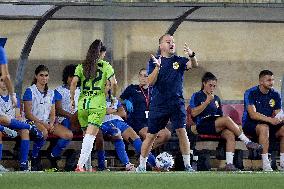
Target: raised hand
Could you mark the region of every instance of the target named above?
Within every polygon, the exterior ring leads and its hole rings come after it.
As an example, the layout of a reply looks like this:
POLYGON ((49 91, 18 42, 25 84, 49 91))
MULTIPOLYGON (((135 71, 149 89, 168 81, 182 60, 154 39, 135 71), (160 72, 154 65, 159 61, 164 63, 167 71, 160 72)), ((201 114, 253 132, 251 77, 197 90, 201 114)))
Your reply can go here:
POLYGON ((152 59, 154 64, 156 64, 156 66, 160 68, 161 62, 161 56, 159 56, 158 60, 152 53, 151 55, 151 59, 152 59))
POLYGON ((193 54, 193 52, 185 42, 184 49, 184 53, 188 55, 188 56, 192 56, 193 54))

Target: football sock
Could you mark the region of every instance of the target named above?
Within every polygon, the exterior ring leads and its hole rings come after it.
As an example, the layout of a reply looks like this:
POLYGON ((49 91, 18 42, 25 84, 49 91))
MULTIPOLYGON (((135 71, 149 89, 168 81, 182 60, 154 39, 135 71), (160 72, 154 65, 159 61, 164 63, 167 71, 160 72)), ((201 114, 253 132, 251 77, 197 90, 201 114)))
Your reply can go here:
POLYGON ((54 147, 52 151, 52 153, 53 157, 57 157, 60 156, 65 147, 70 143, 70 140, 64 139, 60 138, 62 139, 58 139, 57 143, 54 147))
POLYGON ((32 153, 32 157, 35 158, 39 157, 38 156, 38 154, 40 150, 43 146, 45 143, 45 139, 43 138, 36 138, 34 141, 32 153))
POLYGON ((182 155, 184 163, 184 165, 185 167, 190 166, 191 166, 190 161, 190 155, 182 155))
POLYGON ((103 150, 99 150, 97 151, 98 163, 98 169, 101 169, 102 170, 106 168, 105 165, 105 151, 103 150))
POLYGON ((138 166, 141 166, 145 168, 146 168, 146 163, 148 158, 146 157, 142 157, 144 156, 140 155, 140 165, 138 166))
POLYGON ((280 153, 280 165, 283 169, 284 167, 284 153, 280 153))
POLYGON ((125 164, 129 163, 129 159, 127 154, 125 150, 125 145, 123 141, 124 140, 118 139, 114 141, 115 148, 118 156, 120 160, 123 164, 123 165, 127 165, 125 164))
POLYGON ((262 158, 263 165, 270 164, 269 158, 268 157, 268 153, 264 153, 266 154, 261 154, 262 158))
POLYGON ((86 170, 88 170, 92 169, 92 157, 91 152, 89 156, 89 157, 86 162, 85 165, 86 170))
MULTIPOLYGON (((133 146, 136 152, 136 153, 140 154, 141 152, 142 142, 140 138, 136 138, 133 142, 133 146)), ((153 167, 157 166, 156 165, 155 160, 155 156, 150 152, 148 156, 148 158, 147 162, 153 167)))
POLYGON ((246 144, 251 141, 249 140, 251 139, 249 139, 245 136, 243 132, 237 137, 246 144))
POLYGON ((233 152, 226 152, 226 163, 229 164, 233 164, 233 160, 234 154, 233 152))
POLYGON ((21 140, 20 153, 20 164, 24 164, 27 163, 28 159, 29 149, 30 144, 30 140, 21 140))
POLYGON ((86 134, 84 137, 81 150, 80 156, 78 161, 78 165, 80 168, 84 167, 85 164, 88 159, 93 147, 93 143, 94 143, 96 137, 94 135, 86 134))

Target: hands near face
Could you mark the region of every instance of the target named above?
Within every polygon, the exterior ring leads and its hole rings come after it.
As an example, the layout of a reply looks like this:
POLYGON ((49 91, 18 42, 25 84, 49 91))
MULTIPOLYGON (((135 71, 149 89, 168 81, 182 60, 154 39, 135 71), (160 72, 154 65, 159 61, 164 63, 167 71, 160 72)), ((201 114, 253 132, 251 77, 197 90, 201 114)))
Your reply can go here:
POLYGON ((205 101, 206 104, 210 104, 211 101, 214 100, 214 94, 212 93, 208 94, 207 92, 206 95, 207 93, 207 97, 205 101))

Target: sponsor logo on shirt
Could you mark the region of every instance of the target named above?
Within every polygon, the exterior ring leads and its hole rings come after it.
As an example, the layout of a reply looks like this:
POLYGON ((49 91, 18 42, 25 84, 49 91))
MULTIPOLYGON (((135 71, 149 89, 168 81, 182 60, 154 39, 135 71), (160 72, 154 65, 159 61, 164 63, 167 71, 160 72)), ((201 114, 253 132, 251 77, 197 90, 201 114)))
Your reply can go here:
POLYGON ((174 62, 173 65, 173 69, 177 70, 179 67, 179 63, 178 62, 174 62))
POLYGON ((273 99, 272 98, 269 102, 270 107, 274 107, 275 105, 275 100, 273 99))

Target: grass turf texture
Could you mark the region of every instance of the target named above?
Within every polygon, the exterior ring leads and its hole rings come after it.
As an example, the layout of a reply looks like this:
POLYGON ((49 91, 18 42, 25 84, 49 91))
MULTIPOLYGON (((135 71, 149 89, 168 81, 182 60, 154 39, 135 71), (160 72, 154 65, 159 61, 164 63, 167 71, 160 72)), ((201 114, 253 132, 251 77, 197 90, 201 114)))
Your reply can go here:
POLYGON ((173 189, 177 188, 182 189, 188 188, 193 189, 197 188, 200 189, 220 189, 224 188, 229 189, 244 189, 248 188, 259 189, 265 189, 284 188, 284 173, 278 172, 269 173, 257 172, 239 172, 235 173, 221 172, 199 172, 195 173, 175 172, 158 173, 154 172, 140 173, 114 172, 81 173, 72 173, 68 172, 62 173, 38 173, 34 172, 28 173, 13 172, 9 173, 0 173, 0 189, 45 189, 49 188, 56 189, 90 189, 113 189, 160 189, 164 189, 166 188, 173 189))

